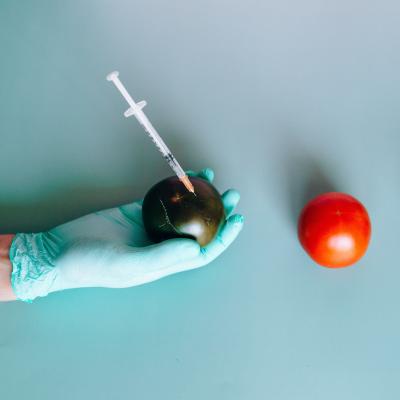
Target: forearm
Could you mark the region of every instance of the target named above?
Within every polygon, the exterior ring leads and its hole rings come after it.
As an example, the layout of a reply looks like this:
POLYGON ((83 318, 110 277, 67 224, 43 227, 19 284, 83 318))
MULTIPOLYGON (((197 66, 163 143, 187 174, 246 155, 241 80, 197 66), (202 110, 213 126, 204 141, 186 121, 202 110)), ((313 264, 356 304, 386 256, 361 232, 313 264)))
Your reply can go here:
POLYGON ((16 297, 12 289, 11 284, 11 279, 12 265, 9 258, 9 249, 14 235, 0 235, 0 301, 9 301, 16 300, 16 297))

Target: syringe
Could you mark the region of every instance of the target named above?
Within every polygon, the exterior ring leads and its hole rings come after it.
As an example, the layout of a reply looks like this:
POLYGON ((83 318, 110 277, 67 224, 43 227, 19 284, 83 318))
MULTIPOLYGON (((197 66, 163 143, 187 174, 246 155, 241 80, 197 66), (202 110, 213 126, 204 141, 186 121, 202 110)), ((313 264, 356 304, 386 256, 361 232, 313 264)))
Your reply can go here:
POLYGON ((188 177, 178 162, 146 116, 142 110, 147 105, 146 101, 135 102, 125 88, 118 77, 120 72, 114 71, 107 75, 107 80, 113 82, 130 106, 130 108, 124 112, 124 116, 127 117, 134 115, 144 129, 146 131, 169 165, 187 189, 194 194, 194 188, 188 177))

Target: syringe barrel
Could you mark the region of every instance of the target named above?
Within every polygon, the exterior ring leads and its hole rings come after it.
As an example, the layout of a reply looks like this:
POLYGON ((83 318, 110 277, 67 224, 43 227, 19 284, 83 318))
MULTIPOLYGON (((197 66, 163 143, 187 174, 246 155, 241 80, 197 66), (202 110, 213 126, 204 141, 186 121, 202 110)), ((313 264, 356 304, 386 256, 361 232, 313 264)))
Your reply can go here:
MULTIPOLYGON (((112 81, 130 106, 130 109, 125 114, 125 116, 129 116, 134 115, 139 122, 143 127, 168 163, 178 177, 186 182, 185 180, 186 174, 173 155, 142 110, 143 106, 147 103, 143 102, 139 102, 137 105, 134 100, 130 95, 118 77, 118 71, 114 71, 107 76, 107 80, 112 81)), ((184 184, 191 186, 190 181, 184 184)), ((193 191, 193 188, 188 188, 188 190, 193 191)))
POLYGON ((155 129, 142 110, 138 110, 135 114, 135 116, 148 134, 167 162, 180 179, 186 175, 186 174, 177 161, 168 147, 160 136, 155 129))

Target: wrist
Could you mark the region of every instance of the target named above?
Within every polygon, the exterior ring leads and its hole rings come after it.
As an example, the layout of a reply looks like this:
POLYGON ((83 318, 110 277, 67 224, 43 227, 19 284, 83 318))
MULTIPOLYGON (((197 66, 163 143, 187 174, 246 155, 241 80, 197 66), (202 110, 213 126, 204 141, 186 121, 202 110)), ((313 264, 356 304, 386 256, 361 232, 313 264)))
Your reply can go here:
POLYGON ((11 281, 12 265, 9 256, 9 250, 13 239, 15 235, 11 234, 5 235, 0 235, 0 301, 10 301, 18 299, 12 289, 11 281))

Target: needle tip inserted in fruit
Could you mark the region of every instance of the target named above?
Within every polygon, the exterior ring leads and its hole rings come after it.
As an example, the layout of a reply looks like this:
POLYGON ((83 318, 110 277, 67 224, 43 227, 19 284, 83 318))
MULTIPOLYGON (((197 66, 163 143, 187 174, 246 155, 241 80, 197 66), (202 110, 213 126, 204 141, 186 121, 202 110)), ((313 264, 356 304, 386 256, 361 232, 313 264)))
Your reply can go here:
POLYGON ((187 175, 183 175, 185 176, 179 178, 182 183, 183 183, 187 190, 195 195, 194 187, 190 181, 189 177, 187 175))

